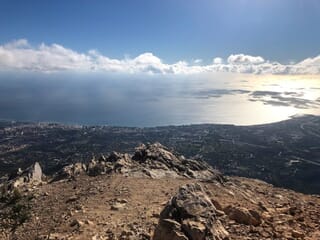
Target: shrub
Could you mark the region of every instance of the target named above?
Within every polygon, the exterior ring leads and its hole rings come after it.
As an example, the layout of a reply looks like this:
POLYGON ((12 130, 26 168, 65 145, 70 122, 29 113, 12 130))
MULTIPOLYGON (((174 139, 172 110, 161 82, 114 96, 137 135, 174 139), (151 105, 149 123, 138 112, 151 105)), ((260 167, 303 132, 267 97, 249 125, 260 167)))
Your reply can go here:
POLYGON ((30 218, 31 214, 30 200, 32 199, 32 195, 24 196, 23 196, 19 190, 20 189, 15 188, 13 191, 5 193, 1 192, 0 201, 0 225, 1 225, 5 228, 9 229, 10 231, 14 232, 17 227, 25 222, 30 218))

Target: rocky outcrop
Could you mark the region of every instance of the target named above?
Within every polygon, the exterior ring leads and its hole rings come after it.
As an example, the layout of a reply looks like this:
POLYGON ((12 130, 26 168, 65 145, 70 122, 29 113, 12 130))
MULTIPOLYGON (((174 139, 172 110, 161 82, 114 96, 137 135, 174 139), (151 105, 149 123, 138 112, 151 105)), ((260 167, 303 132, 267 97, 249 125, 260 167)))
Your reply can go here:
POLYGON ((127 172, 130 168, 132 164, 130 156, 128 154, 124 154, 115 152, 112 152, 107 158, 103 155, 101 155, 97 160, 93 159, 89 162, 87 171, 89 176, 95 176, 104 174, 117 173, 122 173, 127 172))
POLYGON ((100 161, 102 160, 95 161, 97 160, 93 159, 88 163, 87 172, 89 176, 95 176, 107 173, 108 172, 108 168, 105 161, 100 161))
POLYGON ((222 178, 222 175, 205 162, 200 160, 185 159, 184 157, 174 153, 159 143, 143 145, 143 144, 136 148, 136 150, 132 158, 133 161, 137 162, 144 167, 147 172, 152 176, 156 176, 162 173, 162 174, 174 176, 179 176, 189 178, 194 178, 206 180, 222 178))
POLYGON ((8 184, 9 188, 14 188, 27 184, 37 184, 41 182, 42 182, 43 176, 42 169, 39 163, 37 162, 35 162, 35 163, 26 169, 25 170, 21 170, 20 167, 17 172, 11 174, 8 179, 8 184))
POLYGON ((64 167, 54 175, 51 181, 51 182, 56 181, 57 181, 64 179, 73 179, 82 174, 86 173, 87 169, 87 167, 85 164, 81 163, 73 163, 75 164, 71 164, 64 167))
POLYGON ((176 195, 170 200, 161 213, 159 222, 155 230, 153 240, 177 239, 194 240, 204 240, 208 239, 219 240, 228 239, 229 234, 228 233, 217 218, 216 209, 210 199, 199 184, 188 184, 181 187, 176 195))
POLYGON ((87 164, 77 163, 66 166, 54 176, 52 181, 55 181, 63 179, 70 179, 74 178, 80 174, 84 173, 90 176, 94 176, 106 174, 119 173, 129 176, 134 176, 155 178, 155 179, 168 177, 173 178, 186 178, 203 180, 207 181, 216 180, 223 181, 222 175, 205 162, 200 160, 185 159, 184 157, 174 153, 159 143, 143 145, 143 144, 136 148, 135 153, 132 155, 113 152, 108 156, 101 155, 99 158, 94 158, 87 164))

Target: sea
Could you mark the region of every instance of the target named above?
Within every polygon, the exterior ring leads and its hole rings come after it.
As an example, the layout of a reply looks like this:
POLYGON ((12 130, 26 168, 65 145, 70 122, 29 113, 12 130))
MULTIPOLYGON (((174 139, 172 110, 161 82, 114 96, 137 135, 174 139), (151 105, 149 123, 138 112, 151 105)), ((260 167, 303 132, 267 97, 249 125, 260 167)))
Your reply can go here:
POLYGON ((174 75, 166 75, 146 74, 142 76, 134 74, 74 73, 0 73, 0 119, 5 120, 48 122, 56 122, 70 124, 126 126, 145 127, 210 123, 245 125, 261 124, 275 122, 287 119, 294 115, 309 114, 320 115, 320 80, 318 76, 305 76, 230 74, 174 75))

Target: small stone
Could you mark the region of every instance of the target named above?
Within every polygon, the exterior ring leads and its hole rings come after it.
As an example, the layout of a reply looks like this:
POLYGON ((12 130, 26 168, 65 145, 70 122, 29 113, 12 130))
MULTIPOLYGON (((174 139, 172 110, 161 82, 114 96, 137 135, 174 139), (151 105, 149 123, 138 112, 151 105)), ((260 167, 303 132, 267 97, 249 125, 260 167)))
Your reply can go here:
POLYGON ((74 195, 74 196, 69 197, 66 201, 66 203, 69 203, 77 201, 79 198, 78 197, 74 195))
POLYGON ((84 225, 84 223, 82 221, 75 219, 70 223, 71 228, 72 227, 80 227, 84 225))
POLYGON ((297 238, 304 238, 305 235, 301 232, 297 230, 292 230, 292 237, 297 238))
POLYGON ((85 220, 85 224, 93 226, 91 225, 95 225, 94 224, 93 222, 89 220, 85 220))
POLYGON ((111 210, 118 211, 124 208, 126 204, 121 203, 117 202, 111 205, 111 210))

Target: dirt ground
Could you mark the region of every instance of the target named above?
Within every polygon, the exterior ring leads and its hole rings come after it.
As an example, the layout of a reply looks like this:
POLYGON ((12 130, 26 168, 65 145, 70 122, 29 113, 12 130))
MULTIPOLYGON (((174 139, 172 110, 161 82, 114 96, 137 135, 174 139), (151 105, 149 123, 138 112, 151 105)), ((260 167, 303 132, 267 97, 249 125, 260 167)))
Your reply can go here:
MULTIPOLYGON (((74 180, 63 181, 40 185, 29 191, 34 197, 31 201, 31 207, 32 215, 30 219, 16 230, 14 234, 0 235, 1 239, 33 240, 38 239, 75 239, 79 240, 116 239, 151 239, 159 218, 159 214, 167 202, 177 191, 181 185, 197 181, 198 180, 168 178, 164 179, 159 179, 128 177, 118 174, 93 177, 83 175, 74 180)), ((229 219, 226 214, 219 217, 225 228, 230 233, 230 239, 307 239, 320 240, 320 196, 305 195, 288 190, 276 188, 261 181, 243 178, 231 178, 223 184, 217 182, 213 183, 202 182, 200 183, 217 208, 222 210, 229 206, 237 206, 258 211, 264 221, 257 227, 241 224, 229 219)))

